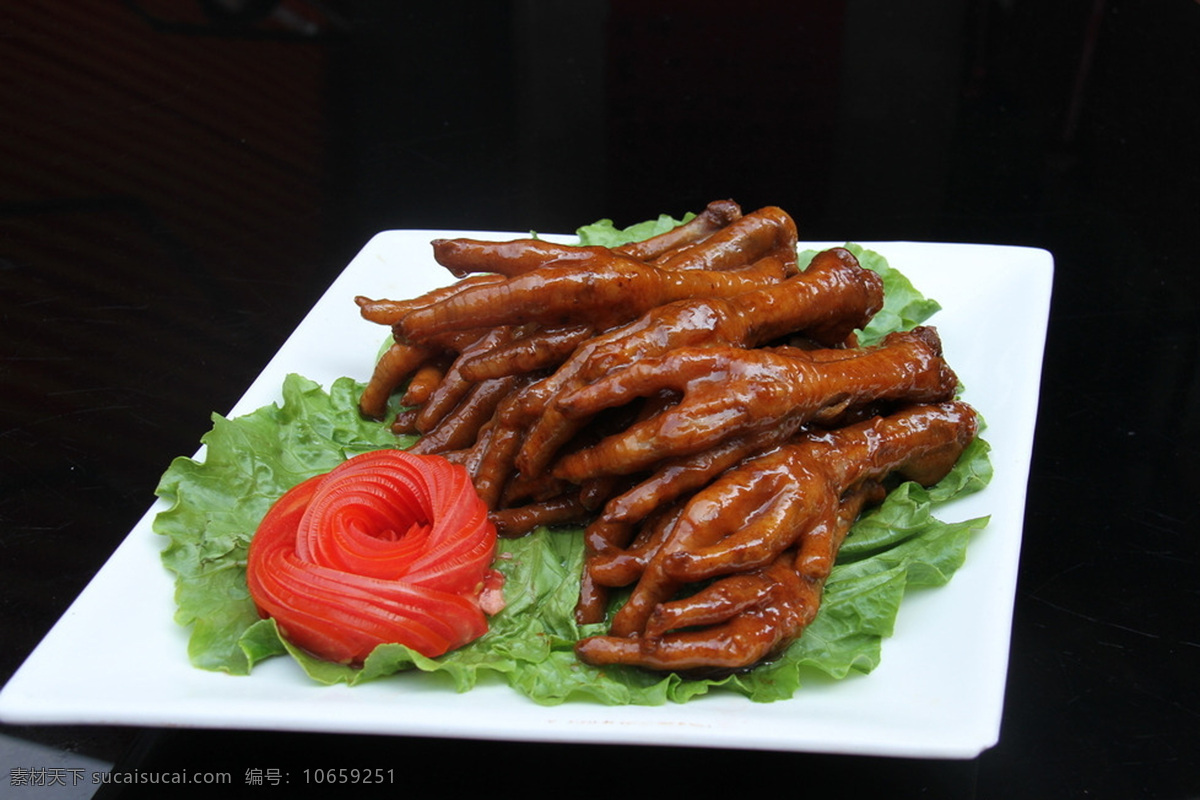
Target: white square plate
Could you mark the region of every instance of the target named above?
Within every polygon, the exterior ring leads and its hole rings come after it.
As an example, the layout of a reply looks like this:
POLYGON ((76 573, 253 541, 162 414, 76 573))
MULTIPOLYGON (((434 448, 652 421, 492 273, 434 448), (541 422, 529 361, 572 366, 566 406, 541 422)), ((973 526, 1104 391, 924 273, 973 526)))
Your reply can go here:
MULTIPOLYGON (((289 658, 270 659, 245 678, 194 669, 186 658, 186 631, 174 623, 173 580, 159 559, 165 540, 151 531, 156 502, 0 693, 0 720, 18 724, 80 724, 314 731, 509 740, 672 745, 915 757, 970 758, 996 743, 999 734, 1018 562, 1053 271, 1051 254, 1031 247, 864 241, 944 307, 931 321, 941 332, 949 362, 967 387, 966 397, 985 417, 996 476, 986 490, 939 509, 939 517, 948 521, 991 515, 991 523, 973 538, 965 564, 946 587, 911 592, 901 607, 894 635, 883 643, 882 663, 872 674, 809 682, 791 700, 759 705, 734 694, 716 693, 683 704, 654 707, 611 707, 578 702, 543 708, 505 686, 488 684, 460 695, 422 674, 405 674, 353 688, 315 685, 289 658)), ((353 296, 408 298, 451 280, 433 260, 429 242, 437 237, 520 238, 520 234, 407 230, 378 233, 342 273, 228 415, 237 416, 279 400, 284 375, 295 371, 327 386, 341 375, 366 380, 384 331, 360 318, 353 296)), ((841 244, 803 242, 801 250, 841 244)))

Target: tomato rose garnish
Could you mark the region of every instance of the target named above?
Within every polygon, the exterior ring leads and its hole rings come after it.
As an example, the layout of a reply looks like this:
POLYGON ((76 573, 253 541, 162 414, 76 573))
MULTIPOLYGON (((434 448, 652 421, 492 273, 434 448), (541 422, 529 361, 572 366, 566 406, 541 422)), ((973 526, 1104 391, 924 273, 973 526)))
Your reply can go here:
POLYGON ((261 615, 275 619, 282 635, 290 642, 322 658, 341 663, 361 663, 377 644, 397 642, 431 658, 475 640, 489 628, 480 597, 489 588, 493 596, 498 574, 491 567, 496 545, 496 532, 465 468, 438 456, 417 455, 397 450, 380 450, 353 457, 326 474, 308 479, 287 492, 268 511, 250 543, 247 564, 247 586, 261 615))

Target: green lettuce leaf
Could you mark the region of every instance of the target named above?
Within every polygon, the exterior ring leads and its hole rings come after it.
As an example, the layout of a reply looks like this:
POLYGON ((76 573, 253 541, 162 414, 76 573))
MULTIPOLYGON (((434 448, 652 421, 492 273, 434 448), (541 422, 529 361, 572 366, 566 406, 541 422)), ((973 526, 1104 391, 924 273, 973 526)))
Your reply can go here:
POLYGON ((581 246, 589 246, 618 247, 625 244, 643 240, 668 231, 693 218, 695 214, 689 212, 680 220, 664 214, 655 219, 637 223, 625 228, 617 228, 611 219, 603 219, 591 224, 579 227, 576 232, 581 246))
MULTIPOLYGON (((500 541, 496 566, 505 576, 506 607, 490 620, 490 630, 476 641, 434 660, 399 645, 378 646, 360 669, 318 660, 283 641, 273 621, 259 619, 245 585, 246 548, 260 520, 273 501, 301 480, 327 471, 356 453, 412 444, 391 434, 388 425, 361 418, 356 408, 363 385, 345 377, 334 382, 328 392, 299 374, 286 377, 281 401, 232 420, 214 414, 201 459, 176 458, 164 475, 156 492, 168 505, 154 520, 154 530, 168 539, 162 562, 176 577, 177 622, 190 629, 188 656, 196 667, 245 675, 262 659, 287 654, 316 682, 355 684, 405 672, 405 680, 441 681, 448 690, 464 692, 484 681, 500 681, 542 705, 581 700, 614 705, 683 702, 712 691, 734 691, 760 703, 792 697, 805 680, 821 674, 837 679, 871 671, 879 663, 882 640, 891 634, 903 596, 909 587, 942 585, 963 562, 971 535, 986 524, 986 517, 947 524, 933 516, 937 506, 985 487, 991 475, 987 443, 977 439, 943 481, 930 489, 904 483, 854 525, 829 580, 818 617, 799 639, 777 659, 748 672, 714 680, 698 680, 628 668, 592 668, 576 660, 572 645, 583 636, 603 632, 603 625, 579 627, 573 616, 583 559, 581 529, 540 529, 524 538, 500 541)), ((926 318, 937 305, 921 297, 876 254, 857 248, 865 264, 882 272, 889 295, 896 284, 895 324, 907 327, 926 318)), ((602 222, 595 236, 627 235, 602 222)), ((678 222, 665 218, 654 222, 654 231, 678 222)), ((654 235, 641 229, 632 236, 654 235)))

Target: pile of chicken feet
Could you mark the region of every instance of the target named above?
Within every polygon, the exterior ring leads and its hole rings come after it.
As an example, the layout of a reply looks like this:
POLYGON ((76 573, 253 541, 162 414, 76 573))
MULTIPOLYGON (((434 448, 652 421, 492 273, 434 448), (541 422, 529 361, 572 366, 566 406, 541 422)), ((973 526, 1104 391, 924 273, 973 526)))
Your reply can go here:
POLYGON ((433 256, 459 280, 409 301, 356 297, 363 318, 392 328, 394 342, 381 358, 359 402, 363 415, 383 419, 391 396, 401 393, 395 433, 420 435, 412 451, 440 454, 467 467, 501 534, 516 537, 542 524, 585 526, 586 559, 576 617, 581 624, 604 622, 613 590, 628 589, 628 598, 612 616, 608 633, 580 640, 576 654, 593 665, 628 664, 656 670, 714 671, 744 669, 773 656, 797 638, 813 618, 842 540, 864 506, 881 501, 893 477, 934 484, 948 472, 978 429, 975 411, 953 398, 958 385, 933 327, 895 333, 871 346, 859 346, 856 335, 884 303, 881 279, 842 247, 823 251, 803 270, 797 268, 797 229, 789 215, 774 206, 744 214, 733 201, 718 201, 670 232, 622 247, 568 246, 533 238, 498 243, 467 239, 435 240, 433 256))

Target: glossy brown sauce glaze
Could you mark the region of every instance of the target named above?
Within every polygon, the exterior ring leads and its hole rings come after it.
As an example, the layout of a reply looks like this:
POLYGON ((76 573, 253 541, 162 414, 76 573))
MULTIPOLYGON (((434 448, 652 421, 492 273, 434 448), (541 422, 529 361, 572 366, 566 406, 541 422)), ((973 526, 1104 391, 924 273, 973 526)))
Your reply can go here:
POLYGON ((392 328, 393 338, 359 401, 363 414, 380 419, 395 394, 407 408, 390 423, 397 434, 420 434, 415 451, 437 453, 466 466, 502 535, 519 536, 541 525, 584 527, 585 564, 576 616, 582 624, 608 621, 609 633, 579 642, 577 655, 589 664, 630 664, 654 670, 725 671, 748 668, 775 655, 810 624, 843 538, 863 508, 882 499, 895 476, 931 485, 945 475, 977 432, 974 410, 953 400, 958 381, 931 326, 892 334, 873 346, 859 347, 856 335, 884 305, 882 281, 844 248, 827 249, 797 270, 797 228, 785 211, 771 206, 744 215, 733 201, 716 201, 689 222, 643 242, 615 248, 563 246, 532 238, 501 243, 449 238, 433 242, 436 260, 461 279, 453 284, 406 300, 356 298, 363 318, 392 328), (629 592, 621 609, 609 616, 610 593, 629 592))

